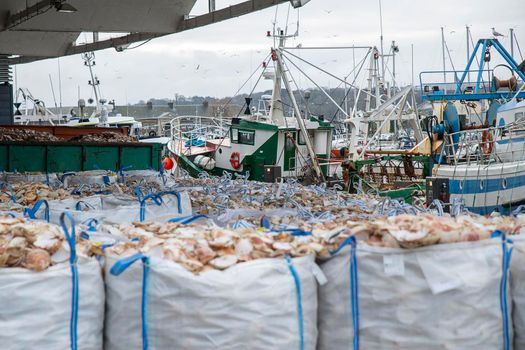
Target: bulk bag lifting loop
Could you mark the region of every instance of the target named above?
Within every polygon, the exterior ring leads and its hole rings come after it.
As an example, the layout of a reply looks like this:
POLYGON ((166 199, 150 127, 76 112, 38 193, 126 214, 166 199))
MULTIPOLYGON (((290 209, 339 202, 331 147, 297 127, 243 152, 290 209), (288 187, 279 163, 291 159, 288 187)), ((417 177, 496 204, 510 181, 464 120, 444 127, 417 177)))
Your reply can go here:
POLYGON ((145 221, 146 217, 146 202, 151 199, 156 205, 160 206, 164 203, 162 197, 166 195, 174 195, 177 199, 177 205, 178 213, 181 214, 182 212, 181 200, 181 196, 179 192, 173 191, 169 191, 167 192, 161 192, 157 194, 150 194, 144 197, 140 201, 140 220, 141 222, 145 221))
POLYGON ((70 247, 70 263, 72 278, 72 307, 70 325, 70 334, 71 350, 77 350, 77 335, 78 313, 78 308, 79 286, 77 265, 76 242, 75 222, 73 216, 67 211, 60 215, 60 222, 67 241, 70 247), (71 225, 71 233, 70 233, 65 221, 66 216, 69 220, 71 225))
POLYGON ((24 215, 26 215, 31 219, 37 219, 36 214, 39 210, 42 205, 46 206, 45 207, 44 212, 44 220, 50 223, 49 206, 47 200, 41 199, 42 200, 38 200, 34 205, 33 208, 25 208, 24 211, 24 215))
POLYGON ((138 253, 131 256, 121 259, 114 264, 110 271, 111 275, 118 276, 137 261, 141 260, 143 264, 142 296, 141 301, 141 311, 142 333, 142 340, 143 350, 148 350, 148 338, 147 315, 147 292, 148 286, 149 264, 149 258, 141 253, 138 253))
POLYGON ((356 252, 357 242, 355 236, 350 236, 344 240, 336 250, 330 252, 332 256, 336 255, 339 252, 346 246, 351 245, 350 268, 349 267, 350 280, 350 302, 352 315, 353 333, 353 350, 359 350, 359 313, 358 290, 358 278, 357 261, 356 252))

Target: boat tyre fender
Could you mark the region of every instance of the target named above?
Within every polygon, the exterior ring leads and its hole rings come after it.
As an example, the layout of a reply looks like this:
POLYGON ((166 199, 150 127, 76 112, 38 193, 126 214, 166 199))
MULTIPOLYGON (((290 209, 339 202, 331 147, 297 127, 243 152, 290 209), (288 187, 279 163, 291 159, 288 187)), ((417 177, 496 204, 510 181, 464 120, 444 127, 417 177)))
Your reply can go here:
POLYGON ((489 155, 492 153, 494 145, 494 138, 492 133, 488 130, 484 130, 482 134, 482 141, 481 146, 483 151, 485 155, 489 155))
POLYGON ((236 170, 240 169, 241 165, 240 160, 240 153, 238 152, 233 152, 231 155, 230 159, 230 163, 232 167, 236 170))

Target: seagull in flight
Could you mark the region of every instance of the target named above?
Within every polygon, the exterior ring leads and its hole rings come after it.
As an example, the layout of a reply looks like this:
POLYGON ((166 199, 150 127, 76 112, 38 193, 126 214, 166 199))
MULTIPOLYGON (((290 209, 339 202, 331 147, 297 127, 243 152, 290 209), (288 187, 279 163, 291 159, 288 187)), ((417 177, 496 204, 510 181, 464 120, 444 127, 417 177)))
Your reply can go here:
POLYGON ((494 37, 504 37, 504 35, 496 31, 494 27, 490 28, 492 29, 492 33, 494 37))

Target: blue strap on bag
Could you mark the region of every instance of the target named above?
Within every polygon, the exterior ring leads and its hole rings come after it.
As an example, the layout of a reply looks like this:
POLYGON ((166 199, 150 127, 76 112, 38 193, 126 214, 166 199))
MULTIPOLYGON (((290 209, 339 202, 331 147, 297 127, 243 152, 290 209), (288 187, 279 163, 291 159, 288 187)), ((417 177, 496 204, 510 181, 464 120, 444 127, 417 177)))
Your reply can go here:
POLYGON ((160 206, 164 203, 160 195, 156 194, 149 194, 141 199, 140 202, 140 222, 144 221, 146 217, 146 202, 151 199, 156 205, 160 206))
POLYGON ((75 222, 73 217, 68 211, 62 213, 60 217, 60 222, 67 241, 70 247, 70 263, 72 278, 72 298, 70 326, 70 346, 71 350, 77 350, 77 335, 79 292, 79 287, 77 263, 76 244, 75 222), (66 216, 69 220, 71 225, 71 234, 67 226, 65 220, 66 216))
POLYGON ((83 204, 86 209, 94 209, 96 208, 92 205, 84 201, 80 200, 75 205, 75 210, 78 211, 82 211, 82 206, 83 204))
POLYGON ((148 338, 147 315, 147 292, 148 288, 149 264, 150 258, 141 253, 138 253, 131 256, 121 259, 115 263, 111 269, 110 268, 110 273, 115 276, 118 276, 137 261, 141 260, 143 264, 142 298, 141 303, 141 311, 142 333, 142 338, 143 350, 148 350, 148 338))
POLYGON ((498 230, 492 234, 492 238, 501 238, 502 244, 502 277, 500 283, 500 309, 502 314, 503 330, 503 338, 504 350, 508 350, 511 348, 510 333, 510 328, 509 324, 510 320, 508 306, 507 294, 508 284, 508 279, 510 264, 512 253, 513 248, 508 246, 514 242, 506 237, 506 233, 498 230))
POLYGON ((150 194, 144 197, 140 201, 140 221, 143 222, 146 218, 146 202, 151 199, 156 205, 160 206, 164 203, 162 197, 168 195, 174 195, 177 199, 177 209, 179 214, 183 213, 182 212, 181 200, 181 196, 179 192, 173 191, 169 191, 165 192, 161 192, 156 194, 150 194))
POLYGON ((350 236, 343 241, 336 250, 330 252, 332 256, 335 255, 342 250, 345 246, 349 245, 351 246, 350 265, 350 302, 352 315, 353 331, 353 350, 359 350, 359 312, 358 289, 358 278, 357 259, 356 252, 357 242, 355 236, 350 236))
POLYGON ((205 215, 201 214, 197 214, 199 215, 193 215, 170 219, 168 222, 171 223, 179 223, 183 225, 187 225, 187 224, 191 223, 200 219, 209 219, 209 217, 205 215))
POLYGON ((24 215, 26 215, 31 219, 37 219, 36 215, 37 213, 40 209, 43 204, 45 208, 44 211, 44 220, 48 222, 50 221, 49 206, 48 202, 47 201, 42 199, 37 201, 32 208, 25 208, 24 211, 24 215))
POLYGON ((285 256, 286 261, 289 269, 293 277, 295 285, 296 290, 297 306, 298 319, 299 337, 299 350, 305 350, 304 333, 304 322, 302 302, 302 296, 300 279, 294 266, 292 260, 289 256, 285 256))

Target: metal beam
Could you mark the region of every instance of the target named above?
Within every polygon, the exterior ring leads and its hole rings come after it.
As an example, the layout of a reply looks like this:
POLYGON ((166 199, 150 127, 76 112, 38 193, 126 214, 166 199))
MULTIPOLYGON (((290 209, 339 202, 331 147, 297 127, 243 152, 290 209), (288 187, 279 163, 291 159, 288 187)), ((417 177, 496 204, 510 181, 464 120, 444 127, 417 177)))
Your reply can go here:
POLYGON ((14 14, 8 16, 5 27, 1 30, 7 30, 16 26, 28 20, 44 13, 48 11, 52 8, 54 4, 54 0, 41 0, 35 4, 26 8, 26 9, 14 14))
MULTIPOLYGON (((248 14, 280 4, 289 2, 289 0, 250 0, 237 4, 202 15, 191 18, 187 18, 183 20, 175 31, 167 33, 134 33, 120 37, 81 45, 73 45, 68 48, 63 56, 73 55, 86 52, 101 50, 109 48, 119 48, 133 43, 152 39, 205 26, 248 14)), ((23 56, 10 59, 10 64, 20 64, 56 57, 41 57, 23 56)))

